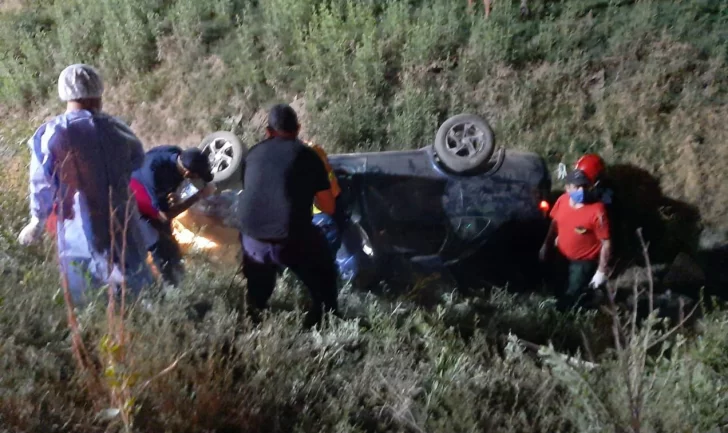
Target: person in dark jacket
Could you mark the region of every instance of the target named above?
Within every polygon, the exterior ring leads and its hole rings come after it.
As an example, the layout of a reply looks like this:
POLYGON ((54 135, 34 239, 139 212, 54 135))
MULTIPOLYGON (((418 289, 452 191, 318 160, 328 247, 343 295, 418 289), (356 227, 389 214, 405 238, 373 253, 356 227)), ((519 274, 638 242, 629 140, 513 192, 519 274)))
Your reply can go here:
POLYGON ((300 127, 296 113, 290 106, 282 104, 273 107, 269 113, 266 139, 252 148, 246 157, 243 168, 243 188, 241 206, 242 230, 243 272, 248 281, 247 305, 254 317, 265 307, 274 290, 278 269, 288 268, 306 285, 314 302, 306 317, 305 326, 309 327, 319 323, 327 311, 337 314, 337 276, 333 256, 324 234, 312 222, 312 210, 314 205, 323 212, 333 216, 335 209, 335 200, 325 165, 316 152, 297 138, 300 127))
POLYGON ((208 157, 196 148, 183 150, 176 146, 165 145, 153 148, 146 153, 143 166, 133 172, 130 186, 135 196, 145 228, 148 249, 151 253, 164 281, 174 286, 178 286, 182 279, 184 272, 180 247, 173 234, 171 221, 201 198, 208 196, 214 192, 213 176, 208 157), (181 204, 175 192, 187 178, 192 181, 201 180, 206 185, 181 204))

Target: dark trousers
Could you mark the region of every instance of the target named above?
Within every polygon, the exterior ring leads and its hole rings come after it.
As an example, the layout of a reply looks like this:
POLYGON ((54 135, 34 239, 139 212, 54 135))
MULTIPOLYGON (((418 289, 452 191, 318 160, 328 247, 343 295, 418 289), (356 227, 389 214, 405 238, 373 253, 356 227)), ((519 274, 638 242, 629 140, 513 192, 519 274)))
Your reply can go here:
POLYGON ((588 287, 591 280, 598 267, 598 260, 570 260, 565 257, 558 251, 546 266, 546 273, 548 277, 548 284, 551 288, 553 292, 559 299, 559 307, 568 308, 576 304, 588 304, 592 300, 594 293, 588 287))
POLYGON ((321 231, 312 225, 301 233, 281 241, 266 241, 254 239, 246 235, 242 235, 243 265, 243 273, 247 280, 248 293, 247 298, 249 306, 255 311, 266 308, 275 287, 278 268, 289 268, 308 288, 313 304, 306 320, 309 326, 322 320, 324 310, 337 312, 337 275, 333 258, 327 240, 321 231))
POLYGON ((149 219, 149 223, 155 229, 159 235, 159 240, 149 249, 152 255, 155 265, 159 270, 165 282, 174 286, 179 286, 182 280, 184 273, 184 267, 182 263, 182 253, 179 245, 177 241, 174 237, 171 222, 163 222, 149 219))
POLYGON ((596 261, 577 260, 569 262, 569 272, 567 289, 566 294, 568 296, 577 297, 586 291, 591 280, 598 267, 598 262, 596 261))

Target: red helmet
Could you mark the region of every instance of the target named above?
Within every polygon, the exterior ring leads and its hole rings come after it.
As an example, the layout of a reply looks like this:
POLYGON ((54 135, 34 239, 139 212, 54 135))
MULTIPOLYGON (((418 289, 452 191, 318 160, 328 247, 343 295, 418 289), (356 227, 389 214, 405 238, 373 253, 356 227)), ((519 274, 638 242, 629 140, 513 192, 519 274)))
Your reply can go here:
POLYGON ((582 170, 592 184, 595 184, 600 178, 605 168, 604 162, 600 156, 596 154, 588 154, 581 157, 576 163, 575 170, 582 170))

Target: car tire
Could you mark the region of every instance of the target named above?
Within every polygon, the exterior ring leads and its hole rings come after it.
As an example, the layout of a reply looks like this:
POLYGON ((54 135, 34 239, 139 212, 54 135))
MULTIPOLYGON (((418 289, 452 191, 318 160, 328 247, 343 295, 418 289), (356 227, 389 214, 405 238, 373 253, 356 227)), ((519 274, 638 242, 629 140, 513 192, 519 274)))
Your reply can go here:
POLYGON ((461 114, 449 118, 441 125, 435 137, 434 148, 436 155, 446 168, 457 173, 467 173, 472 172, 485 165, 491 158, 495 149, 495 140, 493 131, 487 121, 480 116, 469 114, 461 114))
POLYGON ((213 170, 213 183, 220 185, 235 181, 239 179, 243 160, 247 154, 248 148, 239 139, 236 135, 228 131, 218 131, 210 134, 204 138, 198 147, 209 157, 213 170))

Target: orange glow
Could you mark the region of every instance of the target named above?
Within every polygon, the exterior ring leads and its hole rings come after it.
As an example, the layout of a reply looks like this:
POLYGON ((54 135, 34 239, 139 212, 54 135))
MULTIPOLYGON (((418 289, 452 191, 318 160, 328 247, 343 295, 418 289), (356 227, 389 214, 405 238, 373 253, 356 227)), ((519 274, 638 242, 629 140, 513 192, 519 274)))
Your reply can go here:
POLYGON ((540 210, 545 213, 546 213, 549 211, 550 207, 549 203, 545 200, 542 200, 539 205, 540 210))
MULTIPOLYGON (((179 220, 172 220, 173 230, 173 234, 176 239, 182 246, 200 250, 207 250, 212 249, 218 246, 216 243, 200 235, 195 234, 184 226, 179 220)), ((186 212, 186 211, 179 215, 179 216, 183 216, 186 212)))

